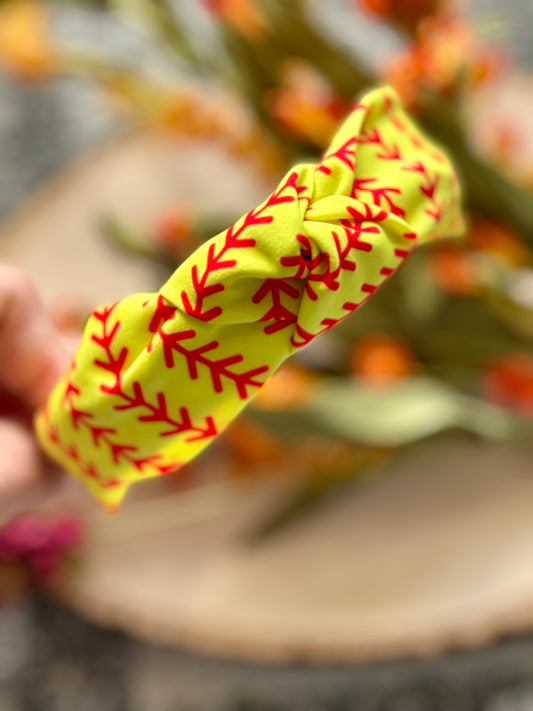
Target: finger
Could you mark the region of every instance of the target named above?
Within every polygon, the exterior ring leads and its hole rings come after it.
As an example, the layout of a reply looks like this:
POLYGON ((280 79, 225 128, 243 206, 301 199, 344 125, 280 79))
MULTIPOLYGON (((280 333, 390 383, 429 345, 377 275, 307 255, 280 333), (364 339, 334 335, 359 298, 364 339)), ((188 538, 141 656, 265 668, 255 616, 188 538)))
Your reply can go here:
POLYGON ((9 420, 0 420, 0 518, 7 517, 39 502, 54 492, 61 480, 61 476, 58 470, 53 470, 45 465, 39 451, 35 440, 26 428, 9 420))
POLYGON ((68 365, 71 356, 69 350, 46 312, 36 288, 28 276, 16 268, 0 264, 0 386, 10 390, 32 409, 43 405, 51 389, 68 365))

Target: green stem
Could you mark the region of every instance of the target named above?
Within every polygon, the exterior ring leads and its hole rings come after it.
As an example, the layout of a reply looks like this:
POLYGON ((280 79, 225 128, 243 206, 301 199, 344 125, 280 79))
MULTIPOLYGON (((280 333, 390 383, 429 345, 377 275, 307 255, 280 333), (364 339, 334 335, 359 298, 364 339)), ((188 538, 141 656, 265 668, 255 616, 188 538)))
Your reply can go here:
POLYGON ((299 3, 287 2, 283 0, 259 0, 259 4, 272 26, 275 39, 283 48, 285 56, 301 56, 314 65, 332 84, 339 93, 351 99, 375 81, 371 71, 364 64, 361 58, 354 60, 352 56, 327 41, 316 32, 309 23, 299 3))
POLYGON ((329 468, 316 470, 297 484, 278 507, 248 533, 245 539, 246 543, 253 545, 261 544, 307 516, 311 515, 334 496, 346 491, 346 486, 350 484, 359 484, 380 472, 391 457, 390 453, 382 451, 377 451, 362 458, 361 462, 350 467, 342 466, 333 470, 329 468))

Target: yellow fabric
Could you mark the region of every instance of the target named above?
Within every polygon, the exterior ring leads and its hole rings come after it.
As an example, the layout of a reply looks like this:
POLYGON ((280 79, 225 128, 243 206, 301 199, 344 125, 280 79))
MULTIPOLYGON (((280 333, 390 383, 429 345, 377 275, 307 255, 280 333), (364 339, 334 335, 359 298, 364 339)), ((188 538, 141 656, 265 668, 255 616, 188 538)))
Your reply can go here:
POLYGON ((37 433, 46 452, 87 485, 107 508, 116 509, 132 481, 168 472, 193 458, 234 418, 287 357, 358 308, 395 271, 418 242, 458 233, 462 228, 458 181, 447 157, 421 133, 404 112, 394 91, 386 87, 365 95, 340 128, 320 164, 301 164, 289 172, 272 195, 230 228, 199 247, 156 294, 138 294, 93 312, 71 369, 59 383, 36 421, 37 433))

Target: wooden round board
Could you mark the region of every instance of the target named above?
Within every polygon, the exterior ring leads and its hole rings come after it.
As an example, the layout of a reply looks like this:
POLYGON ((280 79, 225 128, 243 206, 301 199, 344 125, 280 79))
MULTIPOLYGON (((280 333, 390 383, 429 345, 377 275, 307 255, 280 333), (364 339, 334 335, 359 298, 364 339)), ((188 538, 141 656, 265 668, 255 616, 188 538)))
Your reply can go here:
POLYGON ((530 559, 533 542, 533 491, 532 452, 457 440, 446 444, 434 442, 374 480, 355 487, 261 544, 247 544, 246 535, 269 512, 293 481, 269 480, 254 485, 214 484, 188 493, 130 503, 114 517, 97 511, 88 517, 89 541, 78 572, 60 592, 64 600, 92 619, 155 640, 216 654, 254 660, 338 662, 433 654, 452 648, 483 644, 501 634, 533 628, 533 566, 530 559))
MULTIPOLYGON (((504 633, 533 628, 533 515, 533 478, 531 451, 459 440, 434 442, 374 480, 348 490, 316 512, 258 546, 245 545, 243 534, 269 510, 293 482, 281 475, 254 483, 217 483, 183 494, 143 496, 143 486, 114 517, 96 509, 85 492, 76 488, 74 499, 87 518, 88 536, 79 569, 58 592, 66 602, 90 618, 146 637, 207 652, 259 660, 349 661, 440 652, 451 647, 479 644, 504 633)), ((94 223, 100 213, 110 211, 147 225, 161 208, 180 200, 205 201, 211 206, 243 208, 260 201, 267 189, 213 146, 185 147, 160 137, 133 136, 101 149, 50 184, 5 225, 0 238, 0 258, 26 267, 49 300, 74 292, 84 294, 90 305, 155 286, 155 274, 145 266, 114 253, 98 240, 94 223), (223 165, 226 178, 222 184, 216 178, 223 165)), ((211 456, 205 466, 217 467, 211 456)))

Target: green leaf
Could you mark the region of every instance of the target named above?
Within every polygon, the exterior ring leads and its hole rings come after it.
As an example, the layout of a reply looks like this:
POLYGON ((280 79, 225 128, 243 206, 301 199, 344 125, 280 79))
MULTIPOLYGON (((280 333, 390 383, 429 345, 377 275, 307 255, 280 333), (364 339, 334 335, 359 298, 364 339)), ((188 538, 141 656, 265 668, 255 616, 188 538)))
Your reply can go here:
POLYGON ((328 502, 335 496, 341 495, 347 487, 357 485, 380 473, 391 458, 391 453, 380 451, 369 451, 353 461, 350 467, 318 469, 299 480, 293 488, 287 492, 286 497, 279 503, 249 531, 245 538, 245 542, 252 544, 263 543, 297 522, 319 511, 322 505, 328 502))
POLYGON ((348 378, 336 378, 326 379, 318 385, 306 406, 306 412, 322 421, 327 428, 343 438, 375 446, 389 447, 406 445, 448 429, 460 428, 490 439, 503 439, 516 438, 533 435, 533 422, 517 416, 511 412, 480 399, 466 396, 431 378, 405 378, 395 385, 379 388, 356 383, 348 378))

